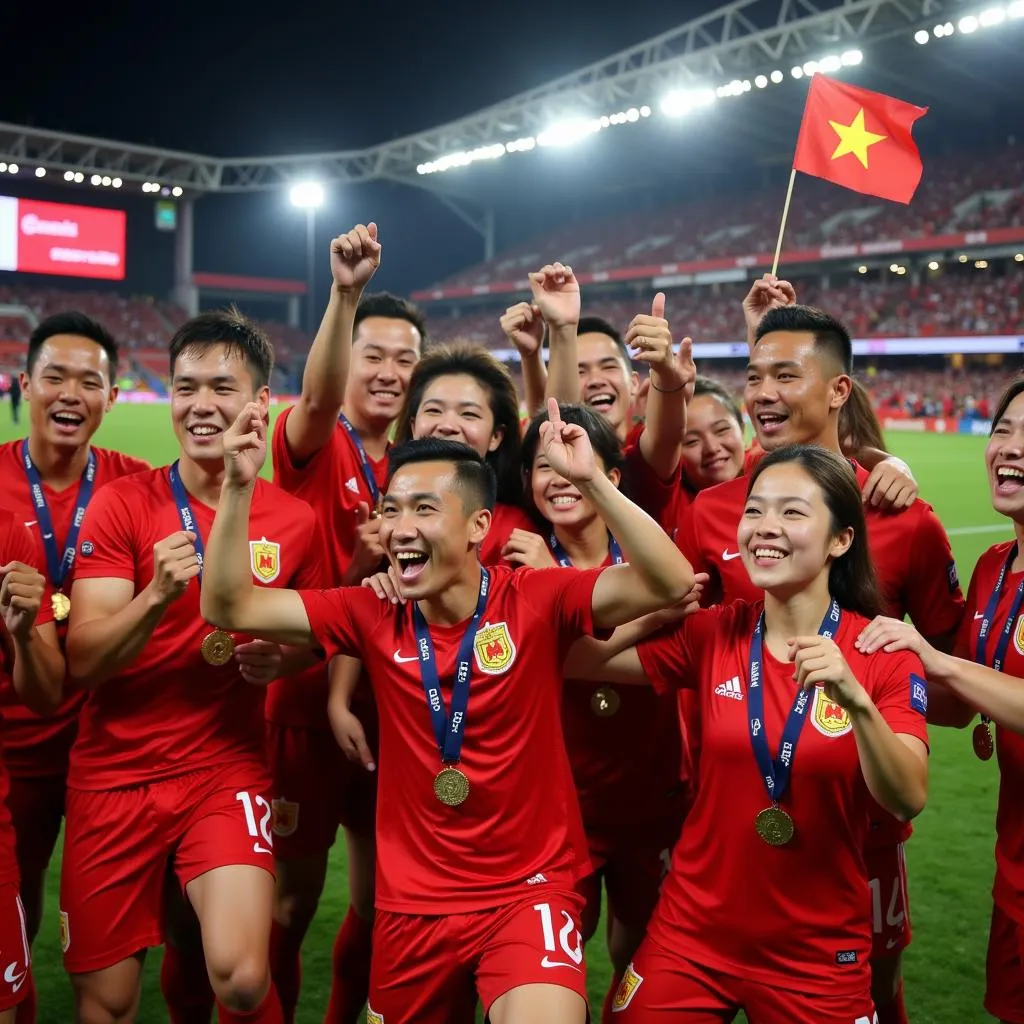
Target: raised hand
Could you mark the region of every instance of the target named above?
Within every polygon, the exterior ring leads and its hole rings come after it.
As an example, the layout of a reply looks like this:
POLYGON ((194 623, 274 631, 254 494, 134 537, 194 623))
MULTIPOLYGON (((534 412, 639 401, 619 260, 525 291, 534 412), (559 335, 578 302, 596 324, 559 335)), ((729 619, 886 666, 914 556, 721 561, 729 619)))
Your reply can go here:
POLYGON ((195 546, 196 534, 190 531, 177 531, 153 545, 154 574, 150 586, 160 604, 168 605, 184 593, 190 580, 198 576, 200 569, 200 565, 195 546))
POLYGON ((381 248, 376 224, 371 222, 367 225, 359 224, 348 232, 333 239, 331 245, 331 269, 335 287, 341 290, 361 293, 372 278, 380 264, 381 248))
POLYGON ((223 440, 226 482, 238 486, 250 485, 255 481, 265 461, 267 441, 266 435, 267 427, 262 410, 257 403, 247 403, 232 425, 225 432, 223 440))
POLYGON ((870 700, 864 688, 854 676, 837 644, 831 638, 815 635, 789 639, 789 656, 796 666, 795 678, 805 691, 821 685, 828 699, 848 711, 864 707, 870 700))
POLYGON ((888 512, 899 512, 913 504, 919 493, 918 485, 908 465, 900 459, 889 458, 877 463, 866 481, 862 492, 864 503, 888 512))
POLYGON ((9 634, 15 639, 26 639, 33 629, 46 586, 45 577, 33 568, 20 562, 10 562, 0 567, 0 614, 9 634))
POLYGON ((742 305, 748 336, 748 341, 752 342, 757 328, 762 318, 769 310, 795 304, 797 300, 795 290, 790 282, 780 279, 769 273, 765 273, 760 279, 755 280, 742 305))
POLYGON ((361 585, 372 590, 379 600, 388 601, 393 604, 406 604, 406 599, 401 588, 401 581, 394 567, 390 567, 386 570, 376 573, 362 580, 361 585))
POLYGON ((279 644, 263 640, 254 640, 235 646, 234 659, 244 680, 252 685, 265 686, 277 679, 281 671, 283 653, 279 644))
POLYGON ((530 531, 517 528, 513 530, 501 551, 502 558, 515 564, 535 568, 545 568, 558 566, 546 541, 537 534, 530 531))
POLYGON ((628 329, 624 341, 631 348, 634 360, 649 364, 651 385, 662 391, 679 391, 688 390, 685 399, 690 397, 696 377, 696 369, 692 356, 692 339, 685 338, 677 356, 674 351, 671 330, 665 316, 665 294, 659 291, 654 297, 650 315, 642 314, 635 316, 628 329))
POLYGON ((579 321, 581 304, 579 285, 570 267, 557 262, 546 265, 536 272, 529 274, 533 303, 540 311, 545 321, 553 328, 558 328, 577 325, 579 321))
POLYGON ((527 302, 520 302, 508 308, 500 319, 500 328, 522 357, 531 356, 538 352, 543 341, 544 321, 539 307, 527 302))
POLYGON ((856 648, 864 654, 872 654, 879 651, 890 652, 906 650, 916 654, 921 660, 926 675, 930 674, 936 667, 942 656, 910 623, 885 616, 877 616, 861 633, 855 642, 856 648))
POLYGON ((375 571, 385 557, 385 552, 379 540, 381 520, 372 512, 366 502, 361 502, 357 505, 356 516, 355 544, 353 550, 352 559, 344 581, 346 585, 357 585, 362 579, 375 571))
POLYGON ((562 477, 576 484, 586 483, 594 479, 599 473, 589 436, 581 426, 562 422, 558 402, 551 397, 548 401, 548 420, 540 425, 540 445, 552 469, 562 477))

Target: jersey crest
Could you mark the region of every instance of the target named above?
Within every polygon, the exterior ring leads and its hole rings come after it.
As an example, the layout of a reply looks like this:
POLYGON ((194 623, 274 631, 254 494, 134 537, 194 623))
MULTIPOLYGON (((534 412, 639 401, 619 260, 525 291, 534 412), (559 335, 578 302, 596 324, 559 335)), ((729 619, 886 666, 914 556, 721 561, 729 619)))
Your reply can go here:
POLYGON ((474 646, 477 666, 482 673, 497 675, 505 672, 515 660, 516 650, 506 623, 501 622, 493 625, 486 623, 477 631, 474 646))
POLYGON ((633 963, 629 963, 615 994, 612 1008, 613 1012, 618 1012, 627 1008, 640 985, 644 979, 634 970, 633 963))
POLYGON ((1024 614, 1018 618, 1014 638, 1014 645, 1018 653, 1024 655, 1024 614))
POLYGON ((829 738, 835 738, 848 734, 852 729, 852 723, 848 714, 841 706, 827 698, 823 687, 817 687, 815 693, 815 703, 812 718, 813 725, 821 734, 829 738))
POLYGON ((252 574, 262 583, 270 583, 277 579, 280 574, 280 544, 268 541, 265 537, 258 541, 250 540, 249 545, 250 549, 252 574))
POLYGON ((377 1013, 367 1004, 366 1024, 384 1024, 384 1018, 383 1014, 377 1013))
POLYGON ((59 916, 59 927, 62 952, 67 953, 70 946, 70 940, 69 917, 67 912, 60 911, 59 916))
POLYGON ((300 809, 298 803, 275 798, 272 802, 272 830, 275 835, 285 837, 293 835, 297 829, 300 809))

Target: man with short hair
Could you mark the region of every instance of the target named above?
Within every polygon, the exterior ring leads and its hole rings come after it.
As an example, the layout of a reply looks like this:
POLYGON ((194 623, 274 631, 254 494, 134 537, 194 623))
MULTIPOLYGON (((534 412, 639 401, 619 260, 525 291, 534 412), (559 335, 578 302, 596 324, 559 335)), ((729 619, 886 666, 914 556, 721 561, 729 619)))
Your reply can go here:
MULTIPOLYGON (((22 387, 29 409, 29 437, 0 445, 0 506, 14 512, 34 536, 39 566, 46 566, 52 609, 62 641, 65 635, 78 536, 83 516, 93 495, 112 481, 150 468, 143 460, 92 445, 92 438, 116 400, 119 353, 115 339, 103 325, 79 311, 64 311, 44 319, 30 336, 22 387)), ((55 714, 42 718, 23 704, 8 688, 1 689, 3 758, 11 780, 7 800, 16 834, 22 898, 30 943, 38 932, 42 914, 46 871, 59 834, 64 811, 68 760, 85 694, 68 679, 64 699, 55 714)), ((19 1024, 30 1024, 34 1019, 34 988, 19 1009, 19 1024)))
POLYGON ((381 601, 367 588, 310 592, 256 592, 237 567, 256 474, 264 456, 265 432, 254 407, 240 417, 226 441, 226 478, 209 551, 202 610, 215 623, 290 643, 314 645, 328 658, 340 652, 362 658, 380 708, 381 743, 378 887, 369 1019, 424 1024, 445 1022, 451 1002, 473 981, 492 1024, 585 1020, 586 996, 576 881, 590 869, 560 722, 561 671, 567 647, 581 635, 603 631, 683 599, 694 580, 671 542, 645 513, 626 499, 598 467, 585 430, 562 422, 553 400, 540 439, 550 465, 597 507, 628 561, 594 570, 482 568, 477 553, 490 525, 496 489, 492 468, 473 450, 455 442, 425 439, 395 449, 381 511, 380 541, 410 605, 381 601))
MULTIPOLYGON (((198 614, 204 549, 220 494, 225 431, 248 402, 266 418, 273 353, 266 335, 234 310, 200 315, 179 328, 170 344, 171 416, 180 454, 173 465, 119 480, 97 494, 82 525, 67 644, 69 670, 88 692, 70 762, 61 901, 65 966, 71 975, 81 1024, 135 1019, 145 950, 163 942, 164 884, 171 872, 200 921, 206 965, 222 1024, 283 1024, 281 1008, 271 982, 268 955, 274 886, 268 776, 264 764, 263 685, 292 669, 277 646, 212 628, 198 614)), ((307 505, 260 480, 246 529, 245 569, 261 589, 320 579, 314 515, 307 505)))

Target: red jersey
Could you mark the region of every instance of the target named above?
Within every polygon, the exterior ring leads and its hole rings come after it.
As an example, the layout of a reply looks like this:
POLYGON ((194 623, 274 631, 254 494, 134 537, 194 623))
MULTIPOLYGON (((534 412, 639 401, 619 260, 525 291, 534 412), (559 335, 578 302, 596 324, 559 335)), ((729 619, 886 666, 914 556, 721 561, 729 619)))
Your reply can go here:
MULTIPOLYGON (((390 811, 377 817, 377 908, 406 914, 443 915, 484 910, 552 889, 568 889, 591 869, 561 727, 562 666, 569 646, 582 635, 593 633, 592 594, 600 570, 490 568, 491 588, 475 644, 461 764, 471 786, 468 800, 456 809, 441 804, 433 793, 433 780, 442 766, 421 681, 412 608, 379 601, 368 588, 346 588, 301 594, 315 639, 329 658, 340 653, 362 658, 380 711, 379 805, 390 811)), ((452 626, 429 626, 445 707, 449 709, 458 648, 469 621, 452 626)))
MULTIPOLYGON (((780 804, 795 822, 795 836, 786 847, 768 847, 755 831, 755 815, 771 803, 751 748, 747 702, 750 642, 762 605, 737 601, 689 616, 680 625, 642 641, 637 650, 646 675, 659 692, 685 686, 695 689, 703 724, 703 747, 696 798, 676 847, 648 936, 698 964, 765 984, 802 991, 859 992, 868 986, 871 945, 871 900, 863 852, 872 801, 861 772, 850 717, 816 687, 793 760, 793 776, 780 804)), ((906 652, 865 656, 852 646, 869 619, 844 611, 836 639, 850 667, 893 730, 926 741, 926 690, 910 674, 924 675, 919 658, 906 652)), ((766 739, 774 758, 795 694, 792 664, 775 661, 765 643, 762 666, 766 739)))
POLYGON ((482 564, 489 566, 503 564, 501 551, 513 531, 519 529, 532 533, 539 533, 536 525, 526 512, 517 506, 501 503, 497 503, 493 511, 490 529, 480 547, 479 556, 482 564))
MULTIPOLYGON (((993 894, 995 904, 1018 923, 1024 924, 1024 823, 1020 795, 1024 782, 1024 735, 997 725, 996 732, 1000 785, 996 821, 996 873, 993 894)), ((1008 553, 1015 541, 1007 541, 995 545, 982 554, 975 568, 968 590, 966 609, 956 647, 956 655, 974 661, 981 621, 1008 553)), ((1024 574, 1008 572, 985 649, 990 667, 999 637, 1024 574)), ((1024 614, 1019 615, 1001 670, 1009 676, 1024 680, 1024 614)))
MULTIPOLYGON (((2 742, 4 759, 12 775, 23 778, 66 776, 67 756, 77 728, 78 716, 86 695, 68 678, 65 682, 63 703, 54 714, 44 718, 24 706, 9 688, 0 688, 0 703, 4 725, 2 742)), ((31 528, 38 554, 33 564, 40 566, 44 576, 48 571, 46 554, 35 506, 21 456, 22 440, 0 444, 0 505, 10 510, 31 528)), ((56 492, 44 482, 42 487, 52 519, 58 550, 63 552, 77 504, 79 482, 56 492)), ((151 468, 144 460, 94 446, 90 449, 96 456, 94 492, 112 481, 151 468)), ((69 595, 75 572, 74 562, 62 588, 69 595)), ((63 622, 60 627, 62 641, 67 628, 63 622)))
MULTIPOLYGON (((85 790, 102 790, 151 782, 242 759, 264 760, 263 689, 244 682, 233 660, 218 668, 205 663, 199 646, 212 629, 201 617, 199 609, 200 583, 193 579, 182 596, 169 605, 137 661, 87 695, 69 768, 69 786, 85 790)), ((85 517, 76 564, 76 580, 114 578, 131 581, 138 595, 153 579, 153 544, 183 529, 169 483, 167 467, 119 480, 96 494, 85 517)), ((317 549, 315 516, 309 506, 264 480, 256 481, 249 526, 251 570, 257 586, 298 587, 319 581, 322 550, 317 549)), ((212 528, 215 510, 190 496, 196 531, 206 541, 212 528)))
MULTIPOLYGON (((33 567, 45 574, 45 559, 40 563, 34 537, 19 515, 0 508, 0 565, 16 561, 33 567)), ((7 802, 9 783, 6 749, 0 759, 0 884, 18 884, 19 874, 15 852, 15 838, 7 802)), ((2 619, 0 619, 0 687, 16 701, 11 676, 13 665, 13 653, 10 638, 2 619)), ((48 589, 36 617, 36 627, 53 621, 48 589)))

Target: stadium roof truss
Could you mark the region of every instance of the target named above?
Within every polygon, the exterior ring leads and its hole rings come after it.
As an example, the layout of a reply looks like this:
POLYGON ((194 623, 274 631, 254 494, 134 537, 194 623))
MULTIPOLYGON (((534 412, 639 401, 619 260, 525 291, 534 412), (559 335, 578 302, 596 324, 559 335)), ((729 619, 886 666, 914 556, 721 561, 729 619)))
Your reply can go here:
POLYGON ((233 193, 271 190, 311 177, 326 183, 355 184, 376 180, 390 180, 434 191, 456 212, 483 233, 485 218, 441 185, 446 175, 417 174, 417 166, 448 154, 539 134, 560 118, 601 116, 618 109, 651 102, 666 89, 713 85, 780 66, 905 34, 963 12, 963 0, 736 0, 706 15, 579 70, 456 121, 363 150, 248 158, 217 158, 9 124, 0 122, 0 158, 55 170, 117 176, 126 181, 154 181, 194 193, 233 193))

